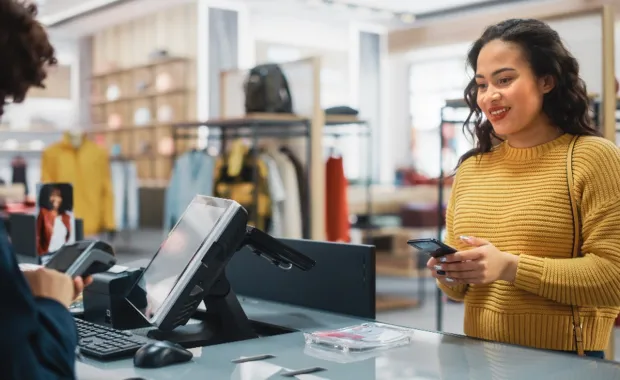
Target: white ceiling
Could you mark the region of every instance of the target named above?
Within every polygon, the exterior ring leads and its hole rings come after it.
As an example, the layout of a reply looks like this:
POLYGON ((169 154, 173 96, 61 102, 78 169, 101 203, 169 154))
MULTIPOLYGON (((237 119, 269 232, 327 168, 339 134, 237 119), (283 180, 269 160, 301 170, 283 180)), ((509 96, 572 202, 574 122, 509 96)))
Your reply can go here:
POLYGON ((404 12, 416 14, 436 11, 484 2, 486 0, 334 0, 334 1, 348 4, 387 10, 395 12, 404 12))
MULTIPOLYGON (((248 8, 254 14, 293 17, 301 17, 307 20, 313 20, 330 23, 339 23, 351 21, 371 24, 390 29, 411 27, 416 20, 410 15, 447 10, 452 8, 487 2, 483 0, 166 0, 133 0, 128 2, 115 0, 37 0, 41 3, 40 18, 43 23, 49 25, 78 13, 84 12, 111 3, 119 2, 124 4, 111 9, 84 17, 80 20, 70 22, 69 24, 79 24, 79 29, 69 27, 71 33, 84 34, 92 33, 96 30, 119 22, 123 19, 154 10, 154 5, 170 6, 187 1, 216 1, 220 4, 236 4, 248 8)), ((59 29, 67 29, 67 25, 59 29)))

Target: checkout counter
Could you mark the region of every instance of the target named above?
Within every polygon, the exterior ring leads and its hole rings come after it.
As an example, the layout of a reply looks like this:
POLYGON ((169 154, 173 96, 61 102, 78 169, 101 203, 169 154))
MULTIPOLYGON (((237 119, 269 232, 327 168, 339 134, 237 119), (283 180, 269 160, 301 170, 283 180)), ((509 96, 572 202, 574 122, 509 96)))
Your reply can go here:
POLYGON ((104 363, 87 359, 77 364, 77 375, 80 380, 141 378, 151 380, 208 380, 213 379, 248 380, 287 379, 279 374, 286 371, 317 367, 325 370, 295 377, 308 380, 364 380, 437 379, 452 380, 475 379, 527 380, 544 379, 580 380, 589 379, 605 380, 620 379, 620 363, 580 357, 576 355, 543 351, 476 340, 465 337, 420 330, 415 330, 413 342, 407 346, 355 357, 336 353, 328 357, 306 347, 303 332, 340 328, 361 323, 367 320, 322 311, 258 300, 239 297, 245 311, 250 319, 293 329, 300 331, 282 335, 193 349, 194 357, 191 362, 158 369, 146 369, 134 368, 132 360, 104 363), (234 364, 236 359, 268 354, 273 355, 271 359, 234 364))
MULTIPOLYGON (((305 344, 304 333, 342 328, 375 320, 375 248, 370 246, 296 240, 283 240, 287 245, 303 252, 320 264, 310 271, 291 273, 265 263, 245 249, 237 253, 227 265, 227 276, 236 293, 244 294, 237 297, 249 320, 293 330, 292 332, 229 343, 190 349, 194 356, 191 362, 155 369, 135 368, 132 359, 106 362, 85 358, 76 364, 78 380, 107 379, 189 380, 198 379, 262 380, 288 378, 282 375, 289 371, 319 367, 321 371, 294 377, 309 380, 361 380, 438 379, 452 380, 473 379, 529 380, 542 379, 582 380, 591 378, 599 380, 620 379, 620 363, 589 358, 582 358, 572 354, 550 352, 477 340, 461 336, 413 329, 413 340, 408 346, 360 354, 347 354, 316 349, 305 344), (271 354, 269 359, 236 363, 237 359, 258 357, 271 354), (347 267, 346 275, 341 269, 347 267)), ((137 329, 135 333, 146 335, 147 329, 137 329)))
MULTIPOLYGON (((349 353, 316 348, 305 343, 304 333, 338 329, 375 321, 375 256, 373 246, 279 239, 280 244, 289 249, 289 253, 263 255, 266 241, 259 236, 233 254, 226 248, 239 238, 223 231, 208 248, 203 243, 199 250, 190 252, 184 273, 195 273, 184 278, 180 274, 174 286, 179 287, 186 296, 164 297, 171 307, 159 320, 155 317, 147 324, 131 329, 132 333, 147 338, 164 331, 163 326, 192 327, 205 305, 187 314, 188 301, 205 298, 207 315, 211 309, 226 311, 223 315, 238 317, 239 326, 247 327, 242 319, 257 327, 254 331, 258 337, 208 345, 185 346, 193 355, 191 361, 153 369, 135 367, 133 358, 103 361, 81 356, 76 364, 77 378, 82 380, 109 379, 182 380, 213 379, 250 380, 288 378, 312 380, 487 379, 515 380, 556 379, 591 379, 603 380, 620 379, 620 363, 592 358, 584 358, 568 353, 550 352, 478 340, 462 336, 412 329, 412 340, 405 346, 375 351, 349 353), (223 294, 208 291, 217 288, 205 283, 214 276, 205 271, 219 265, 226 268, 216 276, 231 284, 225 298, 230 309, 211 308, 223 294), (168 321, 177 321, 185 315, 189 318, 182 323, 169 326, 168 321), (286 377, 292 372, 312 369, 316 371, 286 377), (286 267, 288 261, 308 270, 286 267), (206 290, 198 295, 196 284, 206 290), (190 265, 196 265, 196 272, 189 271, 190 265), (200 253, 201 261, 193 259, 200 253)), ((187 224, 179 223, 177 232, 171 233, 140 278, 131 289, 145 289, 147 301, 158 295, 149 291, 149 270, 152 277, 158 267, 167 270, 177 259, 157 265, 158 258, 188 252, 178 248, 191 246, 191 234, 205 229, 192 227, 192 209, 189 208, 187 224)), ((208 220, 204 206, 215 201, 206 198, 193 201, 198 221, 208 220)), ((100 311, 89 309, 89 296, 84 292, 84 316, 100 311)), ((108 319, 117 324, 126 322, 117 314, 108 319)), ((232 223, 246 223, 234 215, 230 214, 232 223)), ((104 307, 101 316, 110 317, 110 307, 104 307)), ((234 229, 235 234, 247 233, 246 227, 234 229)), ((101 278, 116 278, 105 273, 101 278)), ((133 302, 128 299, 138 311, 138 302, 133 302)), ((101 293, 93 297, 107 297, 101 293)), ((217 334, 221 329, 210 330, 217 334)), ((206 241, 199 236, 197 241, 206 241)), ((92 302, 99 305, 106 302, 92 302)))

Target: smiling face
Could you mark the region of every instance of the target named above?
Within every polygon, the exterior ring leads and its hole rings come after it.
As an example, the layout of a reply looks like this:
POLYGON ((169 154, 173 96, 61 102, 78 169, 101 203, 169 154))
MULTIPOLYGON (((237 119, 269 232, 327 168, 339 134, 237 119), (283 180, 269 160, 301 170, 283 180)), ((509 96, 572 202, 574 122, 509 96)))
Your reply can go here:
POLYGON ((540 128, 546 128, 549 124, 548 118, 542 111, 543 99, 544 95, 553 89, 553 81, 550 77, 544 78, 537 78, 532 70, 522 49, 516 44, 495 39, 486 44, 481 50, 478 56, 476 76, 478 105, 492 125, 496 134, 508 138, 535 133, 540 128))
POLYGON ((59 209, 62 204, 62 196, 60 190, 57 189, 53 189, 50 194, 49 200, 53 210, 59 210, 59 209))

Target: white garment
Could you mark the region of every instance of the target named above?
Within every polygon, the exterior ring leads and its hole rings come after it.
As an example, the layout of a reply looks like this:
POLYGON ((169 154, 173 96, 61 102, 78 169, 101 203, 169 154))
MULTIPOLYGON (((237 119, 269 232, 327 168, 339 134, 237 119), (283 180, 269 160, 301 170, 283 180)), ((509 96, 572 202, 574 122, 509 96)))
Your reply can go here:
POLYGON ((271 222, 271 227, 268 233, 275 237, 283 237, 284 233, 285 218, 284 211, 286 196, 286 190, 276 162, 272 157, 267 154, 261 154, 260 159, 266 164, 268 171, 268 184, 272 215, 271 222))
POLYGON ((298 183, 297 174, 294 165, 287 156, 276 149, 271 149, 266 152, 275 162, 283 182, 286 195, 284 202, 284 209, 283 238, 300 239, 303 237, 300 192, 298 183))
POLYGON ((66 227, 62 221, 62 216, 58 215, 55 219, 51 237, 49 245, 48 252, 53 252, 59 249, 65 244, 68 232, 66 227))

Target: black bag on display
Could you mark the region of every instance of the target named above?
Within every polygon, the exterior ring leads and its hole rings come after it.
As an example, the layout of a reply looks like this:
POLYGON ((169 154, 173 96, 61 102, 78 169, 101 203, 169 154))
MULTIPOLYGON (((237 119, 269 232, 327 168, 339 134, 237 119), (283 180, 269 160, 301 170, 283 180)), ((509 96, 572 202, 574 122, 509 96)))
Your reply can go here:
POLYGON ((246 113, 256 113, 260 112, 277 113, 292 113, 293 111, 291 95, 287 80, 281 68, 276 64, 262 64, 251 69, 244 85, 245 95, 245 107, 246 113))

